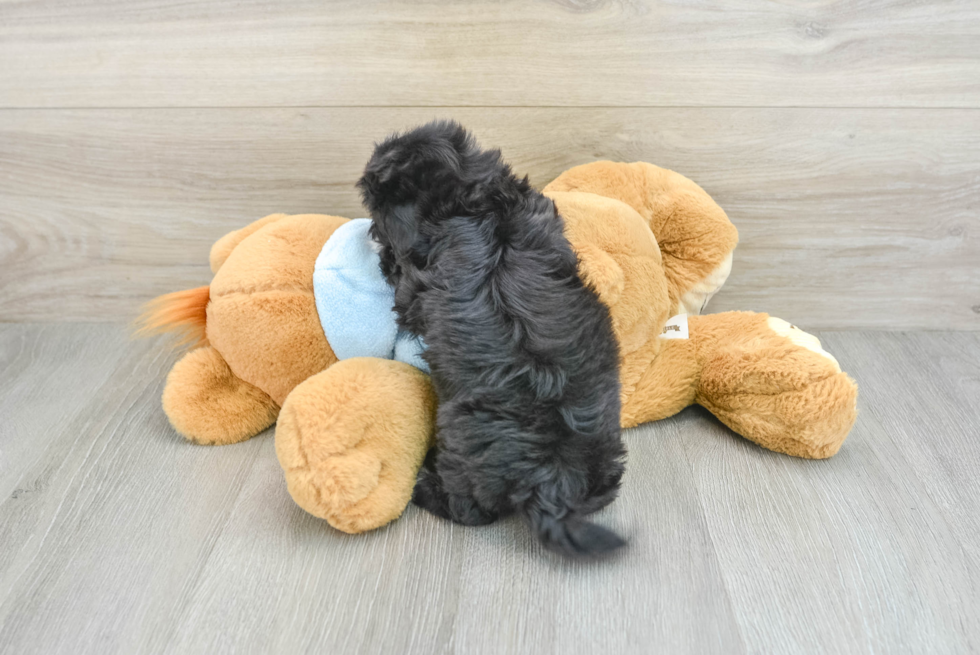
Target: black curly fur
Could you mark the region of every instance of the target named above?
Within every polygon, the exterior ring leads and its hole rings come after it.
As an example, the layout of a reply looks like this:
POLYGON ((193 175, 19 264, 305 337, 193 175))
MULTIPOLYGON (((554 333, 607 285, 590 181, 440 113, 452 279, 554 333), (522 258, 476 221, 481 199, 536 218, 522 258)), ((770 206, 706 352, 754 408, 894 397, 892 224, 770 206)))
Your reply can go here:
POLYGON ((584 520, 584 516, 610 503, 618 493, 625 455, 620 434, 620 393, 617 346, 608 310, 578 276, 576 257, 565 237, 555 204, 513 174, 497 150, 482 150, 456 122, 434 122, 378 144, 358 185, 373 219, 371 234, 381 246, 381 268, 395 290, 395 307, 401 327, 423 337, 438 399, 437 446, 427 459, 416 484, 413 501, 433 513, 466 525, 485 524, 516 510, 524 515, 545 547, 570 555, 599 555, 626 543, 613 532, 584 520))

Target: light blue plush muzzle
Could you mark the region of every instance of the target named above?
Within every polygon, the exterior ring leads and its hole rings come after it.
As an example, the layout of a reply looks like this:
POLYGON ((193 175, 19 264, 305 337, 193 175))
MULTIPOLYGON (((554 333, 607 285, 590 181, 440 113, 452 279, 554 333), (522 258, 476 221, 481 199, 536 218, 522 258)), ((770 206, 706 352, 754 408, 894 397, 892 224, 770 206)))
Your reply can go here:
POLYGON ((314 297, 320 321, 330 347, 339 359, 367 356, 398 360, 429 372, 428 364, 421 358, 426 346, 421 338, 399 329, 393 308, 394 292, 381 273, 378 246, 369 236, 370 219, 353 219, 338 228, 330 237, 316 260, 313 277, 314 297))

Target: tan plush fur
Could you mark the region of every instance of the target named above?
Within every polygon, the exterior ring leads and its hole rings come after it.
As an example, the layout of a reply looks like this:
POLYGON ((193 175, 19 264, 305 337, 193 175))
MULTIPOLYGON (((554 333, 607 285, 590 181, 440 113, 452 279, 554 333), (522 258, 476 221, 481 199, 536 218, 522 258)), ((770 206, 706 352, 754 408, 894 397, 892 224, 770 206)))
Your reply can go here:
POLYGON ((660 353, 645 372, 634 393, 623 406, 623 427, 629 427, 673 415, 693 403, 701 404, 737 433, 768 449, 799 457, 818 459, 833 456, 841 446, 856 418, 857 387, 847 374, 839 371, 832 360, 799 346, 769 328, 766 314, 743 312, 728 312, 719 314, 689 317, 690 340, 664 340, 660 353))
POLYGON ((738 233, 724 212, 701 187, 678 173, 643 162, 629 164, 601 161, 575 167, 562 174, 543 190, 548 195, 564 191, 588 192, 619 200, 637 211, 647 223, 660 247, 667 282, 671 316, 676 312, 679 298, 689 289, 716 269, 737 245, 738 233))
POLYGON ((730 428, 766 448, 798 457, 821 459, 832 456, 838 451, 856 418, 857 387, 847 374, 840 371, 833 360, 796 345, 788 338, 774 333, 767 323, 768 315, 743 312, 730 312, 714 316, 726 317, 720 322, 711 315, 691 318, 696 336, 697 358, 701 371, 695 401, 708 409, 730 428))
POLYGON ((212 273, 217 273, 233 250, 247 237, 267 225, 286 217, 286 214, 273 214, 258 220, 238 230, 230 232, 217 241, 211 248, 209 262, 212 273))
POLYGON ((266 392, 276 402, 281 404, 296 385, 331 365, 336 359, 322 331, 314 301, 312 278, 316 258, 331 233, 348 219, 318 215, 276 216, 274 221, 263 219, 263 225, 257 230, 244 229, 247 234, 223 261, 210 286, 211 301, 207 310, 207 334, 209 341, 225 358, 235 375, 266 392))
POLYGON ((550 192, 548 196, 553 199, 565 221, 566 235, 579 256, 581 274, 598 292, 602 301, 609 307, 615 333, 620 345, 622 394, 624 403, 633 394, 637 380, 656 355, 661 343, 657 336, 670 314, 667 282, 658 245, 646 223, 635 210, 620 202, 590 193, 572 193, 550 192))
POLYGON ((296 502, 310 513, 326 519, 336 528, 352 534, 380 526, 398 517, 409 502, 418 470, 432 442, 435 420, 436 399, 427 375, 402 362, 372 358, 352 358, 339 363, 305 381, 290 394, 281 412, 276 437, 276 452, 285 473, 289 491, 296 502))
POLYGON ((266 429, 276 421, 280 408, 266 393, 235 376, 216 349, 207 345, 187 353, 174 367, 168 376, 162 400, 164 409, 175 429, 189 439, 202 444, 229 444, 245 440, 266 429))
MULTIPOLYGON (((377 528, 400 515, 410 498, 416 472, 433 439, 435 399, 427 376, 406 364, 366 357, 338 362, 322 332, 312 292, 313 263, 331 233, 348 219, 317 215, 285 216, 277 213, 225 236, 212 248, 211 265, 215 274, 211 285, 161 302, 171 313, 156 314, 156 328, 187 326, 200 333, 199 318, 206 315, 206 346, 192 351, 173 367, 164 394, 164 408, 177 431, 200 443, 231 443, 259 433, 279 417, 275 445, 290 493, 299 505, 347 533, 377 528)), ((800 457, 823 458, 837 453, 855 419, 857 387, 812 337, 761 314, 738 312, 689 317, 689 339, 661 339, 664 324, 693 292, 700 299, 723 283, 738 236, 725 214, 700 187, 676 173, 643 163, 596 162, 567 171, 545 188, 565 219, 566 234, 579 256, 581 274, 609 308, 620 347, 624 428, 667 417, 696 402, 705 406, 734 431, 766 448, 800 457)))

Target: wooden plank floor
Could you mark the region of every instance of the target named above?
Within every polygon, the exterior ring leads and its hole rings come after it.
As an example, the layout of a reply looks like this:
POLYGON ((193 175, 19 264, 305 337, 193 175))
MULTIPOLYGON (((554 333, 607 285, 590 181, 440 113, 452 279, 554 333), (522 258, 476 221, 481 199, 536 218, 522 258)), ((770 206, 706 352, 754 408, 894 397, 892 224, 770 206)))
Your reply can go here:
POLYGON ((94 324, 0 325, 0 652, 13 654, 295 652, 380 653, 966 653, 980 649, 980 401, 980 334, 823 332, 824 344, 861 384, 860 415, 852 435, 837 457, 817 463, 776 455, 739 439, 699 408, 628 432, 629 464, 622 495, 600 518, 630 536, 630 548, 613 560, 595 563, 567 563, 539 550, 520 523, 510 520, 485 528, 459 528, 411 508, 398 522, 370 534, 348 537, 292 504, 275 457, 271 431, 240 445, 208 448, 185 443, 169 427, 159 405, 162 381, 174 358, 152 341, 129 343, 119 326, 94 324))

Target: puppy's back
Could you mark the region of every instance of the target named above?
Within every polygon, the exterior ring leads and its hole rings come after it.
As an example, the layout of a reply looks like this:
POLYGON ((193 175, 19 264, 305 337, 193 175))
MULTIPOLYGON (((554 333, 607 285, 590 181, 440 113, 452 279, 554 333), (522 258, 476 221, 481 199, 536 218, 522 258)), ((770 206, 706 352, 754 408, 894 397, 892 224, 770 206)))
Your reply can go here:
POLYGON ((401 326, 423 337, 439 403, 437 475, 422 475, 419 483, 433 486, 415 497, 430 499, 429 509, 462 521, 467 502, 490 514, 521 511, 545 546, 570 555, 595 555, 623 545, 623 540, 583 517, 615 499, 623 469, 624 452, 620 436, 619 356, 608 310, 578 275, 577 262, 553 202, 531 188, 528 180, 515 177, 496 151, 483 151, 457 123, 434 123, 380 143, 359 185, 374 219, 372 233, 382 246, 382 268, 395 288, 395 306, 401 326))

